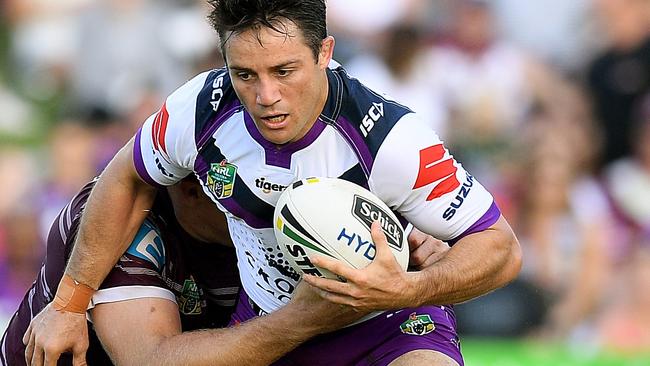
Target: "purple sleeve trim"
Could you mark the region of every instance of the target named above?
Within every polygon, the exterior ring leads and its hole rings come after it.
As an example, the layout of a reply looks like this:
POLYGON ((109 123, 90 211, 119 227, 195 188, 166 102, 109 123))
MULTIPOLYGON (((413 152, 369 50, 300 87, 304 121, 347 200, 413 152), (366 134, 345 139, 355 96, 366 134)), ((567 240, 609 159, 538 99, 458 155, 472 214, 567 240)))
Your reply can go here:
POLYGON ((164 186, 155 181, 149 174, 144 163, 141 150, 141 135, 142 129, 140 128, 137 133, 135 137, 133 152, 133 158, 134 164, 136 171, 143 181, 155 187, 163 188, 164 186))
POLYGON ((474 233, 482 231, 488 228, 494 224, 498 220, 501 215, 501 211, 500 210, 494 201, 493 201, 491 205, 485 214, 477 221, 465 231, 457 237, 449 241, 449 245, 452 245, 464 237, 474 233))

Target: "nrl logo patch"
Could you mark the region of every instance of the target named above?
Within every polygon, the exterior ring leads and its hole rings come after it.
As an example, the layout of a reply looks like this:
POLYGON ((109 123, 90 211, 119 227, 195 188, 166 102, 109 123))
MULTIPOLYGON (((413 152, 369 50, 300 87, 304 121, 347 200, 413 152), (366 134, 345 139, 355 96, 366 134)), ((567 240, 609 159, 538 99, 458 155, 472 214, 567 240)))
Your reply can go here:
POLYGON ((207 188, 213 193, 217 199, 224 199, 232 196, 237 170, 237 166, 229 163, 225 160, 220 163, 212 163, 210 169, 207 174, 207 188))
POLYGON ((198 287, 195 282, 191 279, 184 280, 184 283, 178 301, 179 310, 186 315, 201 314, 201 304, 198 287))
POLYGON ((428 314, 418 315, 414 312, 409 315, 409 319, 401 324, 400 328, 403 334, 415 335, 419 336, 428 334, 435 330, 435 326, 433 322, 428 314))

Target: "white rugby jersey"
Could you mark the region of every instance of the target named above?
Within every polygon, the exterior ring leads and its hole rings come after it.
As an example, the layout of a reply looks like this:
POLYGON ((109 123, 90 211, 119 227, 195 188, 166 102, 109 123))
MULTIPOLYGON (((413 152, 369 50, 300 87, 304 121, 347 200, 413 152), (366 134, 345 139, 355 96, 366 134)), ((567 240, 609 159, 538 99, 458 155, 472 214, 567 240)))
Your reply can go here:
POLYGON ((300 277, 283 258, 275 240, 272 224, 274 206, 284 188, 297 180, 312 177, 336 177, 348 180, 369 189, 384 201, 401 219, 438 238, 452 242, 467 234, 483 230, 493 224, 501 214, 491 195, 449 154, 436 134, 408 108, 370 90, 355 79, 348 76, 342 66, 326 70, 329 83, 328 99, 317 121, 301 140, 277 147, 264 139, 235 93, 227 70, 223 68, 203 73, 188 82, 169 96, 159 112, 148 119, 136 135, 133 163, 141 177, 152 185, 171 185, 193 172, 198 176, 205 192, 227 216, 231 235, 236 247, 242 284, 249 297, 265 312, 273 311, 289 300, 300 277))

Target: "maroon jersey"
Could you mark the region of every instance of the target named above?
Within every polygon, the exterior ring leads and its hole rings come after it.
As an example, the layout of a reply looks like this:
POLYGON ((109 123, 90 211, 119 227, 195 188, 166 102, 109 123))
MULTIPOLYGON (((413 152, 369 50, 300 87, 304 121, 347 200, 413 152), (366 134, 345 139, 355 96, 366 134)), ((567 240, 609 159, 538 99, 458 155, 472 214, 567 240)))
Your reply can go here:
MULTIPOLYGON (((148 217, 140 228, 131 244, 94 295, 89 307, 104 303, 146 297, 168 298, 178 304, 183 331, 226 326, 235 305, 240 285, 234 248, 214 243, 199 242, 186 233, 176 221, 167 191, 161 190, 148 217)), ((46 257, 37 278, 29 290, 12 318, 0 344, 0 364, 5 365, 25 365, 22 337, 32 318, 52 301, 58 284, 62 276, 74 242, 83 209, 94 183, 88 183, 61 212, 55 220, 48 236, 46 257)), ((112 364, 89 324, 90 346, 87 355, 88 365, 112 364)), ((64 355, 58 364, 71 364, 71 357, 64 355)))

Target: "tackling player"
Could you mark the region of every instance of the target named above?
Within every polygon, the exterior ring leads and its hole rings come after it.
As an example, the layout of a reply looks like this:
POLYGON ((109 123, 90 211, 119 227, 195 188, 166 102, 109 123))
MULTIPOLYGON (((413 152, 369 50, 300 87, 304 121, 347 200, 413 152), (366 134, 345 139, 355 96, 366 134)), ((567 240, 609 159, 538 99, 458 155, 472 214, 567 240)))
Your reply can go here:
MULTIPOLYGON (((452 307, 444 305, 465 301, 503 286, 517 276, 522 262, 518 241, 489 193, 448 152, 434 131, 412 110, 365 87, 339 66, 331 64, 335 40, 326 33, 325 0, 213 0, 211 19, 219 35, 227 67, 200 74, 169 96, 158 113, 146 121, 137 135, 115 156, 99 181, 90 200, 66 274, 77 282, 58 287, 65 304, 85 303, 85 296, 68 295, 81 287, 96 288, 127 245, 144 218, 142 211, 151 207, 153 187, 173 184, 192 172, 199 177, 204 191, 225 215, 237 253, 243 292, 235 316, 243 321, 259 314, 277 311, 292 298, 300 277, 280 258, 272 227, 272 213, 281 190, 260 189, 255 183, 262 178, 277 188, 311 176, 339 177, 368 188, 400 216, 424 232, 455 244, 442 258, 419 272, 404 272, 382 248, 385 238, 375 230, 373 235, 378 255, 369 267, 359 270, 317 257, 313 262, 347 278, 346 282, 304 277, 322 290, 322 297, 363 310, 403 309, 392 311, 300 347, 280 363, 408 365, 418 364, 463 365, 452 307), (363 339, 363 344, 351 343, 350 339, 363 339)), ((61 340, 59 347, 46 350, 49 358, 76 342, 65 332, 84 323, 64 306, 60 312, 50 312, 33 329, 31 337, 49 335, 61 340)))
MULTIPOLYGON (((189 333, 180 333, 198 329, 226 327, 235 306, 240 287, 234 251, 223 214, 213 209, 212 204, 202 192, 197 180, 192 176, 165 190, 160 190, 152 209, 127 250, 92 297, 87 318, 92 322, 86 342, 89 346, 86 359, 90 365, 197 364, 202 363, 230 365, 234 363, 266 365, 310 337, 326 331, 335 329, 360 316, 349 310, 344 310, 325 301, 314 301, 306 290, 280 313, 276 313, 262 321, 253 322, 228 330, 215 329, 189 333), (304 320, 301 324, 295 324, 296 316, 304 320), (247 342, 254 337, 258 343, 247 342)), ((36 280, 24 298, 0 342, 0 365, 25 365, 25 346, 22 339, 31 319, 53 300, 51 289, 61 280, 66 260, 72 249, 80 219, 94 182, 84 187, 58 215, 48 236, 47 255, 36 280)), ((72 355, 63 355, 58 364, 72 364, 72 355)), ((36 358, 27 362, 40 363, 36 358)))

